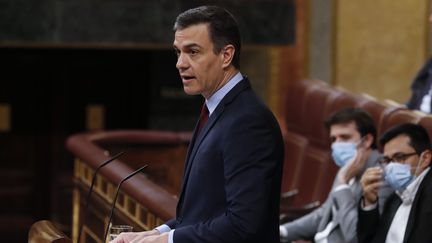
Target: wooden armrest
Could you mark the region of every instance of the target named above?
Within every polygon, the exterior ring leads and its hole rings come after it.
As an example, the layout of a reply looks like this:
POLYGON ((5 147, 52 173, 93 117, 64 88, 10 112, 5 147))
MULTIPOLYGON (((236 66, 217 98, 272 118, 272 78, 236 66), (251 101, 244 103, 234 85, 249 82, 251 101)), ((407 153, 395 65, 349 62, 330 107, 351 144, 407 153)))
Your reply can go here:
POLYGON ((281 194, 281 199, 284 200, 288 199, 293 197, 299 193, 299 191, 296 187, 295 189, 293 189, 289 191, 282 193, 281 194))
POLYGON ((72 243, 72 240, 69 238, 52 223, 50 221, 46 220, 42 220, 33 224, 30 229, 28 237, 28 242, 31 243, 72 243))

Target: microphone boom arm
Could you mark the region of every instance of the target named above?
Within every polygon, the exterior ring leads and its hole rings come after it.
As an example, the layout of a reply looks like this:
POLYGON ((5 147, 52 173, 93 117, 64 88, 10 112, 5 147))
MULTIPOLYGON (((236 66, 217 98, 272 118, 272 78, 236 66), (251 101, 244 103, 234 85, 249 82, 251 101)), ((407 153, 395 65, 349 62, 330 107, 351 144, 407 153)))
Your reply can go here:
POLYGON ((127 176, 121 180, 117 187, 116 192, 112 205, 109 218, 108 225, 107 225, 103 240, 103 242, 106 242, 107 237, 111 222, 113 216, 116 203, 120 189, 121 186, 123 182, 129 179, 146 168, 147 166, 148 168, 148 163, 137 170, 127 176))
POLYGON ((121 156, 126 152, 123 151, 118 153, 106 161, 101 164, 95 169, 92 179, 91 185, 88 192, 86 199, 85 212, 83 217, 80 223, 79 230, 78 239, 77 237, 77 242, 80 242, 81 234, 82 234, 83 226, 85 223, 86 219, 88 215, 88 207, 90 203, 92 193, 96 178, 96 176, 101 168, 102 168, 108 164, 121 156))

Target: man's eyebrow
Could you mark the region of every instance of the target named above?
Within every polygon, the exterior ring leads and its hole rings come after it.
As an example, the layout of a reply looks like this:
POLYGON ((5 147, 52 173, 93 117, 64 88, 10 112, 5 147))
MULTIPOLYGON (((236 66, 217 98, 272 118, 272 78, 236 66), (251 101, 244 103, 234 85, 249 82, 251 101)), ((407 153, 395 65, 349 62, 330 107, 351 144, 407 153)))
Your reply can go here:
POLYGON ((187 48, 197 47, 201 48, 201 46, 195 43, 192 43, 185 46, 187 48))
MULTIPOLYGON (((201 48, 201 46, 195 43, 190 43, 192 44, 188 44, 182 47, 183 48, 191 49, 192 48, 196 47, 201 48)), ((173 45, 173 48, 177 50, 178 49, 182 49, 180 48, 175 45, 173 45)))

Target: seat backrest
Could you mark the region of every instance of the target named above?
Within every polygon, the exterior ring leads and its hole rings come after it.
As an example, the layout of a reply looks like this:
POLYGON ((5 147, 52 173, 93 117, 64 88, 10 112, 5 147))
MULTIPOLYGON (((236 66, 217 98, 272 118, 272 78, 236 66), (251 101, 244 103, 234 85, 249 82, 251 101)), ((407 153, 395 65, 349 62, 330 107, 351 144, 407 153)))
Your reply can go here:
POLYGON ((331 164, 330 154, 329 149, 325 150, 315 146, 308 146, 306 152, 302 166, 300 172, 298 186, 299 193, 295 196, 291 202, 291 206, 295 207, 304 205, 315 201, 324 202, 325 198, 323 200, 322 195, 324 194, 328 195, 329 190, 324 191, 322 186, 325 181, 329 175, 329 167, 331 164))
POLYGON ((420 118, 420 120, 416 123, 424 127, 427 131, 430 139, 432 139, 432 115, 425 115, 420 118))
POLYGON ((327 118, 326 107, 334 98, 331 96, 336 96, 337 92, 329 86, 322 86, 309 89, 306 95, 303 106, 303 112, 302 117, 303 119, 302 124, 304 128, 303 134, 306 136, 311 144, 324 148, 328 147, 328 133, 325 128, 324 123, 325 119, 327 118))
POLYGON ((361 103, 362 100, 360 96, 354 94, 349 92, 337 89, 335 89, 336 95, 333 95, 328 101, 328 105, 326 105, 326 117, 328 117, 336 112, 346 108, 353 108, 357 107, 359 103, 361 103))
POLYGON ((301 169, 304 162, 304 158, 308 144, 307 139, 301 135, 292 132, 288 132, 284 134, 285 153, 283 171, 282 184, 281 189, 281 193, 287 192, 297 188, 298 186, 300 174, 301 169))
POLYGON ((317 80, 304 80, 288 84, 286 98, 285 103, 286 101, 286 107, 284 117, 285 115, 287 129, 294 132, 303 133, 304 128, 302 123, 303 121, 303 114, 304 102, 306 98, 306 94, 310 89, 314 89, 317 86, 328 86, 325 82, 317 80))
POLYGON ((374 121, 377 131, 378 133, 379 131, 379 127, 384 117, 384 111, 389 107, 370 96, 362 96, 357 106, 357 107, 362 109, 366 111, 372 118, 374 121))
POLYGON ((390 107, 389 106, 387 114, 385 111, 384 114, 385 116, 380 125, 380 134, 381 134, 390 128, 394 127, 396 125, 404 123, 416 123, 420 120, 423 115, 419 113, 400 107, 390 107))

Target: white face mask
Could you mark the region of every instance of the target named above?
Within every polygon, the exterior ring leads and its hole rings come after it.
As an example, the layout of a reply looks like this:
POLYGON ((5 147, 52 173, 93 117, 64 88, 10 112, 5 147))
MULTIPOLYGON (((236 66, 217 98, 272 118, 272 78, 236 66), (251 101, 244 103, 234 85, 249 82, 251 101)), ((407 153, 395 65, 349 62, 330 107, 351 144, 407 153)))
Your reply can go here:
POLYGON ((343 167, 344 166, 355 158, 357 154, 357 148, 362 144, 366 137, 364 137, 366 136, 362 137, 358 143, 350 142, 335 142, 331 145, 332 151, 332 157, 334 161, 339 167, 343 167))
POLYGON ((407 164, 404 164, 396 162, 390 162, 384 169, 384 178, 387 183, 395 190, 401 192, 405 190, 407 186, 411 183, 414 178, 414 177, 411 172, 411 166, 407 164))
POLYGON ((357 146, 355 143, 349 142, 336 142, 332 144, 332 157, 334 161, 339 167, 343 167, 345 165, 350 161, 354 159, 357 153, 357 146))
POLYGON ((415 193, 406 191, 406 189, 416 178, 422 162, 422 154, 419 159, 414 174, 412 174, 411 170, 412 166, 408 164, 404 164, 396 162, 391 162, 384 167, 384 179, 396 192, 401 198, 404 204, 407 205, 412 203, 414 199, 415 193))

